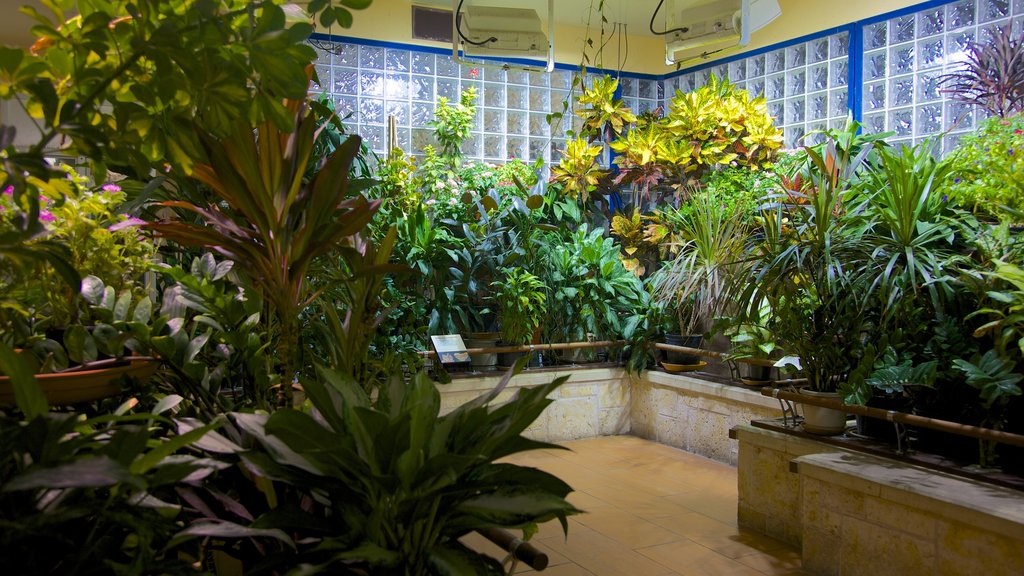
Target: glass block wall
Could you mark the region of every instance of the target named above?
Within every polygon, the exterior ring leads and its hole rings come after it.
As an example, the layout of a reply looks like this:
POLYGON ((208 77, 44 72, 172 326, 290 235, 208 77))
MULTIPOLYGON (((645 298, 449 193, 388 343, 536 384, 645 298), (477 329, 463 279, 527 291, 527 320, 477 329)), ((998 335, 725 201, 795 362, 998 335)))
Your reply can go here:
MULTIPOLYGON (((973 130, 982 113, 970 106, 949 101, 940 92, 939 77, 960 65, 966 45, 974 39, 984 39, 999 27, 1011 25, 1018 34, 1024 29, 1024 0, 953 0, 923 4, 928 7, 913 13, 902 11, 842 27, 839 32, 657 78, 621 73, 621 97, 637 114, 666 106, 677 90, 688 91, 705 84, 710 74, 724 76, 754 94, 766 96, 770 112, 784 131, 786 148, 804 144, 804 135, 829 126, 842 126, 851 110, 869 132, 895 132, 893 143, 917 143, 932 135, 945 134, 941 151, 953 149, 961 135, 973 130), (856 73, 858 88, 850 91, 849 82, 856 73)), ((557 162, 569 125, 548 126, 545 115, 563 110, 563 102, 572 100, 570 89, 574 70, 559 69, 549 75, 455 63, 449 54, 403 47, 380 46, 368 41, 338 42, 331 51, 320 51, 317 69, 322 84, 313 90, 328 93, 342 114, 352 113, 347 122, 376 152, 385 153, 387 116, 395 115, 398 125, 397 145, 408 153, 419 154, 433 139, 429 128, 438 96, 456 101, 461 91, 473 85, 478 91, 478 115, 473 134, 463 149, 468 157, 498 162, 511 158, 557 162)), ((579 119, 574 117, 573 128, 579 129, 579 119)))
POLYGON ((797 147, 805 134, 829 126, 843 125, 849 112, 848 80, 849 76, 849 33, 841 32, 783 48, 681 74, 665 80, 665 97, 670 100, 678 90, 689 91, 704 84, 712 73, 719 77, 727 77, 735 84, 750 91, 752 95, 764 95, 768 102, 769 112, 783 129, 786 147, 797 147))
POLYGON ((1001 26, 1013 25, 1019 32, 1024 15, 1024 0, 961 0, 914 13, 868 24, 863 27, 863 75, 864 89, 862 101, 863 122, 867 131, 878 133, 888 131, 896 132, 893 142, 917 143, 930 136, 950 131, 943 141, 943 152, 947 152, 955 146, 961 134, 973 130, 981 112, 968 105, 946 100, 940 92, 940 76, 958 67, 963 60, 963 51, 971 41, 977 38, 984 40, 1001 26))
MULTIPOLYGON (((317 73, 321 84, 312 88, 313 93, 328 93, 341 116, 350 115, 346 122, 375 152, 384 153, 389 145, 386 141, 387 117, 395 116, 398 128, 396 145, 408 153, 420 155, 425 146, 434 143, 428 123, 433 120, 437 97, 457 101, 462 90, 475 86, 477 92, 477 116, 473 133, 462 149, 468 157, 499 163, 513 157, 529 162, 540 158, 547 162, 557 161, 557 150, 564 149, 566 125, 547 125, 546 116, 551 112, 560 112, 569 96, 574 70, 556 70, 551 75, 456 63, 448 54, 362 44, 338 42, 329 50, 318 49, 317 73)), ((636 111, 654 109, 662 96, 660 81, 624 76, 621 83, 624 100, 636 111)))

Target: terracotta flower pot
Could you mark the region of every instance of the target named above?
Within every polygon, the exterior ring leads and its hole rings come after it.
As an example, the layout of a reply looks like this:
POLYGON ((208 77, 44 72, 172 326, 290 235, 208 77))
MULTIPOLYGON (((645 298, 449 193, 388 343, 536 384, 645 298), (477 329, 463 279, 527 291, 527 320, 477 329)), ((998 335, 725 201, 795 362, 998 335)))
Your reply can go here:
MULTIPOLYGON (((35 375, 36 380, 42 389, 50 405, 63 405, 89 402, 116 395, 122 391, 115 381, 122 376, 130 376, 146 382, 153 375, 159 366, 159 362, 155 360, 137 360, 120 366, 71 372, 35 375)), ((15 406, 15 397, 13 385, 8 376, 0 376, 0 405, 15 406)))

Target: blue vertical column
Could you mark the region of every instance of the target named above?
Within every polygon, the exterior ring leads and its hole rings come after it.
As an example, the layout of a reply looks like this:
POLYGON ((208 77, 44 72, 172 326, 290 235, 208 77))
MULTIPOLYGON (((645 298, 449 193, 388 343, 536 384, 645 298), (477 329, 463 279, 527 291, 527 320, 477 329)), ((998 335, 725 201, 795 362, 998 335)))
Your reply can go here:
POLYGON ((864 52, 863 47, 863 26, 858 21, 848 27, 849 37, 848 72, 848 104, 852 112, 853 119, 858 122, 862 121, 863 69, 864 52))

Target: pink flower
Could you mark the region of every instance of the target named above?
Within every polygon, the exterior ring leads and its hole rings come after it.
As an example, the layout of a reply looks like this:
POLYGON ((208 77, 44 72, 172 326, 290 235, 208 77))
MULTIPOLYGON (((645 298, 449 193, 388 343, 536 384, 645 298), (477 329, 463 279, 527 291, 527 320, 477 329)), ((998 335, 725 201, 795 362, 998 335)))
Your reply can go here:
POLYGON ((120 192, 122 189, 117 184, 109 183, 102 186, 101 190, 108 192, 120 192))
POLYGON ((8 196, 13 195, 13 190, 14 192, 13 186, 8 186, 3 190, 3 194, 10 195, 8 196))
POLYGON ((56 218, 52 213, 45 209, 41 209, 39 217, 40 221, 47 222, 53 222, 56 218))

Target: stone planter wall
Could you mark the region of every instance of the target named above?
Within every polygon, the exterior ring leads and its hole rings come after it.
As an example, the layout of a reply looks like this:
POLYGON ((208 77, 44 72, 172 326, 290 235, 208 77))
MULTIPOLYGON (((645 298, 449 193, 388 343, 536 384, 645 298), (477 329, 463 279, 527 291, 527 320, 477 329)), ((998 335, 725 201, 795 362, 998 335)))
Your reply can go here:
MULTIPOLYGON (((564 375, 571 377, 556 393, 555 400, 527 430, 526 435, 533 439, 552 442, 630 433, 629 409, 630 399, 630 385, 624 370, 617 368, 577 368, 563 371, 525 371, 514 378, 498 398, 498 403, 510 399, 519 388, 544 384, 564 375)), ((494 388, 502 376, 491 375, 456 380, 449 384, 440 384, 442 413, 447 413, 459 406, 494 388)))
POLYGON ((758 389, 749 389, 712 382, 689 376, 648 371, 632 384, 631 434, 686 450, 718 461, 735 465, 738 460, 738 442, 729 438, 729 430, 737 425, 749 423, 753 419, 780 418, 782 414, 777 400, 762 396, 758 389))
POLYGON ((749 422, 735 426, 734 432, 739 448, 738 471, 738 521, 739 525, 797 546, 802 544, 802 514, 799 476, 790 472, 790 462, 801 456, 825 452, 842 452, 840 448, 803 438, 750 426, 749 422))
POLYGON ((943 473, 884 458, 858 453, 822 453, 797 458, 795 462, 800 479, 803 527, 802 567, 809 574, 825 576, 845 576, 859 574, 1024 575, 1024 495, 1017 491, 943 473))
MULTIPOLYGON (((519 387, 540 385, 563 375, 571 377, 557 393, 554 404, 550 406, 527 432, 531 438, 547 441, 558 441, 619 434, 631 434, 673 446, 729 464, 737 464, 738 443, 727 436, 731 427, 754 420, 782 416, 777 401, 761 396, 758 390, 720 384, 689 376, 647 370, 639 377, 629 375, 621 368, 576 368, 562 371, 524 372, 517 376, 499 397, 498 402, 508 400, 519 387)), ((442 412, 445 413, 493 388, 500 379, 499 374, 454 380, 451 384, 437 385, 442 394, 442 412)))

